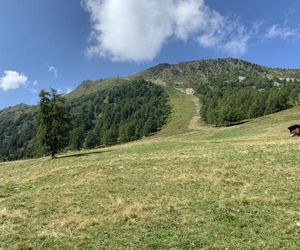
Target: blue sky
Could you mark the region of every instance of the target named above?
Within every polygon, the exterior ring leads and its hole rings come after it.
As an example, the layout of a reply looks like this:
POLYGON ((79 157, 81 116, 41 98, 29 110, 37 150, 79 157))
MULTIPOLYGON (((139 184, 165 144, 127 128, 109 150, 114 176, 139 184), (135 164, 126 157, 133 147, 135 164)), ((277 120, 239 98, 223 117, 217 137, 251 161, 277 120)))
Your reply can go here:
POLYGON ((175 63, 182 61, 224 57, 237 57, 267 66, 291 68, 300 68, 300 1, 296 0, 275 1, 271 0, 229 0, 223 1, 215 0, 53 0, 0 0, 0 109, 20 103, 36 104, 38 100, 38 92, 43 88, 54 87, 65 93, 73 89, 83 80, 128 75, 162 62, 175 63))

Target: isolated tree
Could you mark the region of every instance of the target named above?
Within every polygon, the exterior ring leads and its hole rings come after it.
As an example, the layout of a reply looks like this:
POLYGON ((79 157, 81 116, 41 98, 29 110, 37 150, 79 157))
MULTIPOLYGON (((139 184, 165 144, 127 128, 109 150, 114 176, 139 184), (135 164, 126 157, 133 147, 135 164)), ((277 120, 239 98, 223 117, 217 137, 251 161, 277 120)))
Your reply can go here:
POLYGON ((56 154, 68 144, 68 139, 69 121, 64 105, 65 100, 55 89, 51 89, 50 93, 43 90, 39 94, 40 100, 38 114, 38 122, 39 124, 37 136, 40 143, 41 149, 44 153, 51 153, 52 159, 54 159, 56 154))
POLYGON ((39 144, 38 147, 38 152, 41 153, 45 153, 49 151, 49 146, 48 146, 50 139, 50 129, 51 125, 50 114, 50 93, 45 91, 46 90, 41 90, 39 97, 40 99, 38 113, 38 123, 39 125, 37 129, 37 140, 39 144))

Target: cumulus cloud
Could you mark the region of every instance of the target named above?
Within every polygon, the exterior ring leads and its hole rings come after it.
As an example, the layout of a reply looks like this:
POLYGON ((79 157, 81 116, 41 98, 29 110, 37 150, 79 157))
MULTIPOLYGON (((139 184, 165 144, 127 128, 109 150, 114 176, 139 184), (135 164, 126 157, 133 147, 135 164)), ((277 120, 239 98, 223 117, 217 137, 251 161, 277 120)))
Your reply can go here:
POLYGON ((90 14, 90 18, 92 23, 92 29, 91 36, 94 41, 94 45, 89 47, 87 51, 89 55, 98 56, 105 56, 117 61, 141 61, 152 60, 160 51, 170 38, 175 38, 183 41, 196 38, 200 46, 225 50, 230 55, 244 54, 247 48, 247 43, 250 38, 244 26, 240 24, 238 20, 232 20, 228 17, 225 17, 208 7, 203 0, 98 0, 82 0, 83 5, 90 14))
POLYGON ((288 39, 299 38, 300 36, 300 30, 298 29, 294 29, 286 26, 272 25, 272 26, 268 28, 266 33, 265 38, 269 39, 278 38, 285 40, 288 39))
POLYGON ((4 91, 10 90, 14 90, 18 88, 23 85, 25 85, 28 79, 24 74, 21 74, 15 71, 4 71, 4 75, 0 78, 0 88, 4 91))
POLYGON ((214 48, 225 51, 234 56, 239 56, 245 53, 248 46, 248 42, 251 38, 251 32, 247 30, 244 26, 240 24, 239 20, 235 19, 230 19, 229 17, 225 17, 214 11, 208 9, 205 13, 206 17, 205 18, 206 22, 198 38, 198 41, 200 45, 206 48, 214 48))
POLYGON ((54 66, 49 66, 48 69, 49 72, 53 73, 54 77, 58 77, 58 69, 54 66))

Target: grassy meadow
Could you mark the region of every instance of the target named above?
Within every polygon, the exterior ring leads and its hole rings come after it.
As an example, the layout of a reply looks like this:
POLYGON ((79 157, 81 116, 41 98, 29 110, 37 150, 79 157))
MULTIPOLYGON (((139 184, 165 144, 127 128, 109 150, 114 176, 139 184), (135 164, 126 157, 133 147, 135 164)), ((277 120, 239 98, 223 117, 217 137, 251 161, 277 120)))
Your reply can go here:
POLYGON ((157 135, 132 143, 89 151, 71 152, 61 156, 56 160, 46 158, 4 163, 0 163, 0 249, 161 249, 299 249, 300 227, 300 139, 289 138, 287 127, 294 123, 300 122, 300 107, 250 121, 241 125, 225 128, 216 128, 202 124, 196 129, 188 129, 190 121, 197 115, 194 104, 193 97, 169 88, 173 110, 169 122, 157 135))

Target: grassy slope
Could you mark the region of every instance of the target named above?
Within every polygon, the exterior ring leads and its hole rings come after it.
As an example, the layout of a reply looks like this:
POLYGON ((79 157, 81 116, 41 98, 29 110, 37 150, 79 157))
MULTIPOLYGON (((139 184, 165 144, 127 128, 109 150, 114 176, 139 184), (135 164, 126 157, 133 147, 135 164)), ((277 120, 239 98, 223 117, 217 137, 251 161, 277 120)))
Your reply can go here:
POLYGON ((98 150, 67 154, 56 160, 40 159, 0 164, 0 248, 55 248, 137 248, 238 248, 273 248, 297 249, 300 235, 300 196, 300 140, 289 138, 286 127, 292 123, 300 121, 300 107, 298 107, 235 127, 219 129, 203 126, 198 130, 188 131, 187 127, 191 118, 196 114, 191 97, 168 88, 174 109, 168 125, 156 136, 137 142, 98 150))

